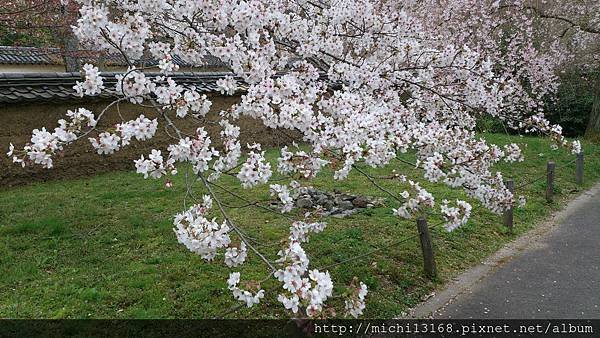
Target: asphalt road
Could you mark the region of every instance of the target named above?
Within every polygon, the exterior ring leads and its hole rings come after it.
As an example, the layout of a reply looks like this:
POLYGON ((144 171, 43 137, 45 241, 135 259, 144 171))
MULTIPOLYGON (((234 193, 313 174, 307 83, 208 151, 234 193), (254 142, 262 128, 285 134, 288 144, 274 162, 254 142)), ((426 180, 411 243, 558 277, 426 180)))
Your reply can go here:
POLYGON ((558 228, 548 235, 543 242, 534 249, 525 251, 487 276, 468 291, 459 295, 450 303, 434 312, 433 318, 530 318, 534 319, 587 318, 600 319, 600 193, 597 189, 593 196, 561 222, 558 228))

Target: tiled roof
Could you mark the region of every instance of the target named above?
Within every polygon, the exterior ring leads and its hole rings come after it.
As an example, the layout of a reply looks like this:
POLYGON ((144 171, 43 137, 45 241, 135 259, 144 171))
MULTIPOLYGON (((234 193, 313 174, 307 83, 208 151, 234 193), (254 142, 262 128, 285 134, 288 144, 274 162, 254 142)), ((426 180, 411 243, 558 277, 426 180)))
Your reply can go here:
MULTIPOLYGON (((62 65, 63 61, 62 57, 61 50, 57 48, 43 48, 31 47, 9 46, 0 46, 0 64, 23 65, 62 65)), ((107 66, 127 66, 125 59, 119 54, 102 55, 102 53, 93 51, 77 51, 76 55, 81 58, 83 62, 95 63, 100 61, 104 62, 107 66)), ((208 54, 204 59, 204 63, 203 67, 227 67, 220 59, 208 54)), ((158 61, 151 58, 140 59, 134 62, 139 66, 153 66, 157 65, 158 61)), ((192 66, 177 55, 173 55, 173 62, 183 68, 192 66)))
POLYGON ((0 46, 0 64, 34 64, 49 65, 60 64, 62 61, 58 49, 51 48, 46 50, 32 47, 22 47, 0 46))
MULTIPOLYGON (((5 103, 20 103, 46 101, 73 101, 85 99, 90 100, 88 96, 82 98, 76 95, 73 87, 77 81, 83 81, 82 77, 80 73, 0 73, 0 104, 5 103)), ((232 74, 224 72, 211 72, 191 73, 175 73, 170 76, 177 83, 187 88, 195 87, 196 90, 202 93, 214 93, 218 92, 218 88, 216 84, 216 80, 232 74)), ((94 98, 106 99, 115 97, 114 87, 117 81, 115 75, 123 73, 111 73, 103 72, 104 85, 107 89, 94 98)), ((144 73, 149 77, 163 75, 158 73, 144 73)), ((246 87, 241 83, 240 88, 243 91, 246 87)))

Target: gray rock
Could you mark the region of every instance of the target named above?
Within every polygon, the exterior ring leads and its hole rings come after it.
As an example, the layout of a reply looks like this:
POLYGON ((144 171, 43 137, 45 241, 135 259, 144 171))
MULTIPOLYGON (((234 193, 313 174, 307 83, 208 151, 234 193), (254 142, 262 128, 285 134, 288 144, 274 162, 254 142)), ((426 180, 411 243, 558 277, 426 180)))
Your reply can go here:
POLYGON ((342 200, 349 201, 355 200, 353 199, 357 198, 355 196, 343 193, 341 194, 339 194, 335 197, 340 199, 342 200))
POLYGON ((335 205, 334 201, 330 199, 327 198, 323 198, 316 201, 316 204, 320 205, 326 210, 331 210, 335 205))
POLYGON ((343 210, 340 209, 336 207, 334 207, 326 214, 329 215, 333 215, 341 213, 343 210))
POLYGON ((368 198, 364 196, 358 196, 352 200, 352 203, 354 207, 361 208, 366 208, 370 202, 368 198))
POLYGON ((317 204, 320 204, 325 201, 329 199, 325 194, 321 193, 320 194, 316 194, 314 197, 314 201, 315 200, 317 204))
POLYGON ((333 200, 336 205, 342 204, 341 203, 345 200, 342 198, 338 195, 337 194, 334 198, 334 200, 333 200))
POLYGON ((351 201, 343 200, 338 203, 337 204, 338 208, 339 208, 343 210, 349 210, 354 209, 354 207, 351 201))
POLYGON ((314 188, 310 187, 308 188, 307 189, 306 193, 313 197, 315 197, 320 194, 323 194, 314 188))
POLYGON ((330 210, 335 207, 335 204, 333 200, 326 200, 322 205, 325 209, 330 210))
MULTIPOLYGON (((334 194, 324 191, 320 191, 312 187, 306 187, 300 189, 300 195, 296 200, 295 204, 298 208, 309 209, 316 209, 321 215, 326 216, 346 217, 356 212, 362 208, 372 208, 384 205, 384 199, 365 196, 356 196, 341 192, 339 189, 333 189, 334 194)), ((281 206, 279 201, 272 201, 270 206, 281 206)))
POLYGON ((296 205, 297 207, 302 208, 312 208, 313 206, 313 201, 308 197, 302 197, 298 199, 297 198, 296 205))
POLYGON ((357 210, 355 209, 351 210, 345 210, 340 213, 338 213, 331 216, 337 218, 342 218, 347 217, 357 212, 357 210))

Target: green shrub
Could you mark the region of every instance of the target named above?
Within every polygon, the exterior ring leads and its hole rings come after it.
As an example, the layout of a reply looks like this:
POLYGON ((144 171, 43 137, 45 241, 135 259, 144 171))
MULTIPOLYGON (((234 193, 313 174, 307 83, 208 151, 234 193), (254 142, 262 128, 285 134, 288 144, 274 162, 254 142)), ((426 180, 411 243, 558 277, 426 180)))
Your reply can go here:
POLYGON ((569 136, 580 136, 584 135, 592 109, 594 97, 594 90, 597 90, 600 77, 600 70, 597 69, 591 72, 584 73, 580 71, 570 71, 561 76, 561 83, 556 98, 552 100, 548 100, 546 106, 546 116, 551 122, 560 124, 563 128, 564 135, 569 136))

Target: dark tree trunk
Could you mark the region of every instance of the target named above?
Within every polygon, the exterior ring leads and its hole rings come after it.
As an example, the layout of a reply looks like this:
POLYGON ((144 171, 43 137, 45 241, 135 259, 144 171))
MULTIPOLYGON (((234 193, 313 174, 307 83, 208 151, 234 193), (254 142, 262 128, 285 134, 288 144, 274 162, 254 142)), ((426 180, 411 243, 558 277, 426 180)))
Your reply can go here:
POLYGON ((62 50, 65 69, 68 72, 79 72, 81 68, 81 62, 77 54, 79 48, 79 44, 77 39, 69 29, 64 36, 63 41, 63 50, 62 50))
POLYGON ((588 123, 585 135, 587 139, 594 141, 600 141, 600 92, 596 91, 594 94, 592 109, 590 113, 590 117, 588 123))
MULTIPOLYGON (((66 72, 79 72, 81 68, 81 61, 78 55, 79 47, 79 41, 72 31, 68 24, 66 27, 62 27, 54 31, 54 39, 60 44, 62 56, 66 72)), ((68 14, 66 6, 62 5, 60 11, 60 16, 68 23, 68 14)))

